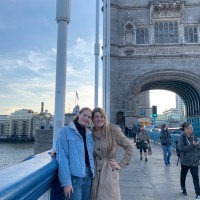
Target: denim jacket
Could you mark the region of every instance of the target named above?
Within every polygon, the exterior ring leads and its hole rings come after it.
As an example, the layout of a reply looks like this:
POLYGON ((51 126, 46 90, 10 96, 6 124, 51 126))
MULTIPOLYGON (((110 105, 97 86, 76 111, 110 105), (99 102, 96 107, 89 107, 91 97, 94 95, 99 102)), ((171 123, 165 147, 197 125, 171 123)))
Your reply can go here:
MULTIPOLYGON (((70 124, 62 128, 57 139, 56 148, 57 156, 56 154, 58 165, 58 176, 62 187, 65 186, 72 185, 71 178, 71 176, 85 177, 85 157, 84 142, 82 137, 79 133, 74 123, 70 121, 70 124)), ((86 144, 88 152, 91 171, 94 178, 94 159, 93 155, 94 143, 92 134, 90 130, 86 128, 86 144)))

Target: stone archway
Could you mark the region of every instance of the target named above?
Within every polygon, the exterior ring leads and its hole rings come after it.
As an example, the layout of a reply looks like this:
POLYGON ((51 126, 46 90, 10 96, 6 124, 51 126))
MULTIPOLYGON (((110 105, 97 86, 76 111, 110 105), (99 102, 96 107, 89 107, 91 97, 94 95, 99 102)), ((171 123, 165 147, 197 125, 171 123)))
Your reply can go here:
POLYGON ((168 90, 173 92, 179 95, 183 100, 186 107, 186 115, 188 119, 200 116, 200 77, 199 75, 182 70, 167 69, 167 70, 154 71, 147 73, 133 81, 130 86, 128 92, 127 97, 125 101, 125 115, 130 115, 130 112, 136 112, 136 115, 138 115, 138 108, 139 104, 135 103, 140 93, 151 90, 156 89, 168 90))

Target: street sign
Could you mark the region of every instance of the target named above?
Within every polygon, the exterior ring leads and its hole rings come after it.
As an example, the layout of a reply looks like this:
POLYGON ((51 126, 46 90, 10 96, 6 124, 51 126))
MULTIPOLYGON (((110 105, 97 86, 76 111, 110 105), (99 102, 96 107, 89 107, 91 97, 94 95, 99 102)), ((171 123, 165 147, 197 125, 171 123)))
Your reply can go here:
POLYGON ((138 118, 138 121, 140 125, 150 125, 150 119, 148 118, 138 118))

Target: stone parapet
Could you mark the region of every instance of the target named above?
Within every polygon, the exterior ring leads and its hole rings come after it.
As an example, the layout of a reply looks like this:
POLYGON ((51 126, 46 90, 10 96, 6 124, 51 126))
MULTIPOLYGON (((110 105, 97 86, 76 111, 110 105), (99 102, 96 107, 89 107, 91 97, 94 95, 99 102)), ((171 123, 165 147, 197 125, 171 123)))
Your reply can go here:
POLYGON ((52 149, 53 134, 53 130, 38 129, 37 131, 36 129, 35 139, 34 154, 38 154, 48 150, 52 149))

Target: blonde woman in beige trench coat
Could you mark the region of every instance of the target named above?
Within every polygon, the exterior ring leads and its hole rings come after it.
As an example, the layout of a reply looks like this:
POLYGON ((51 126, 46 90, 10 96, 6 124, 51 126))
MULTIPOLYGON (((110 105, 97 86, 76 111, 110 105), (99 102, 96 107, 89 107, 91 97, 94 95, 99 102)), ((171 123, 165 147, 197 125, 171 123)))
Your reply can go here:
POLYGON ((92 129, 93 137, 95 144, 94 152, 95 164, 95 176, 93 180, 91 192, 90 200, 121 200, 120 190, 119 185, 119 170, 126 167, 129 163, 133 154, 133 145, 131 141, 122 133, 120 128, 116 125, 110 124, 107 121, 106 115, 103 109, 99 108, 95 108, 92 112, 92 119, 94 126, 92 129), (125 151, 124 155, 119 163, 116 162, 115 159, 119 146, 123 147, 125 151))

